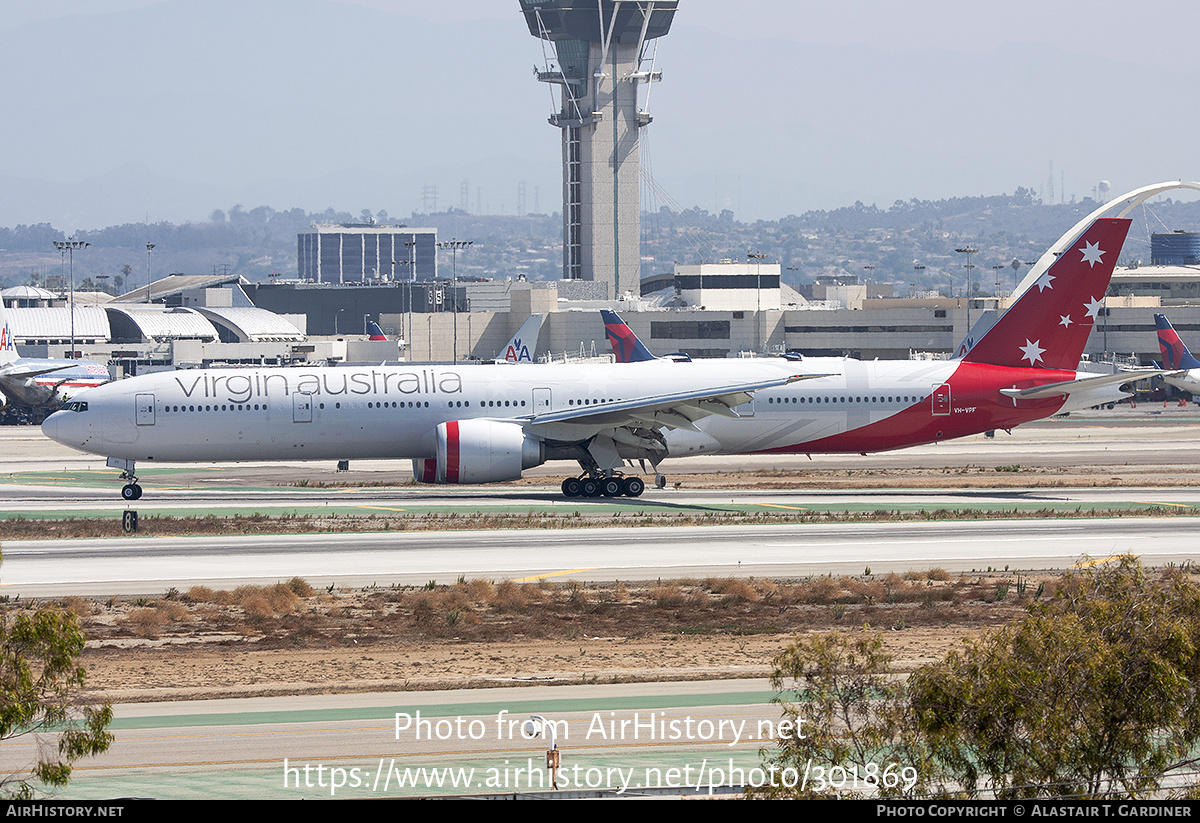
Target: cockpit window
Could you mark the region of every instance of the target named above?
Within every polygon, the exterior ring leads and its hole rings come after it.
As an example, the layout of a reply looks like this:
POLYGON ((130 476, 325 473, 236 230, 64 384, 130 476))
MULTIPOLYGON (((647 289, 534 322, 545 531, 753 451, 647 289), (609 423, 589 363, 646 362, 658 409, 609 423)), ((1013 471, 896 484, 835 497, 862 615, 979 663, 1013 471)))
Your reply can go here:
POLYGON ((66 404, 64 408, 65 410, 75 412, 86 412, 88 409, 88 403, 85 401, 73 401, 66 404))

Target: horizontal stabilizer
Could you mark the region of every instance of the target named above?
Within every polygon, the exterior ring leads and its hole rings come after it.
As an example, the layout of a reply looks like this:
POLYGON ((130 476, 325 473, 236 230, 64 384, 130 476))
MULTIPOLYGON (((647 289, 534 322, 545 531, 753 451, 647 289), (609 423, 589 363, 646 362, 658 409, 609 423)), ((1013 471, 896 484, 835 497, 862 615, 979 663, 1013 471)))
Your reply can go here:
POLYGON ((1005 396, 1027 400, 1066 396, 1127 383, 1132 384, 1138 381, 1167 373, 1162 370, 1144 370, 1146 371, 1126 372, 1109 375, 1101 375, 1064 381, 1022 389, 1014 388, 1005 388, 1000 390, 1005 396))

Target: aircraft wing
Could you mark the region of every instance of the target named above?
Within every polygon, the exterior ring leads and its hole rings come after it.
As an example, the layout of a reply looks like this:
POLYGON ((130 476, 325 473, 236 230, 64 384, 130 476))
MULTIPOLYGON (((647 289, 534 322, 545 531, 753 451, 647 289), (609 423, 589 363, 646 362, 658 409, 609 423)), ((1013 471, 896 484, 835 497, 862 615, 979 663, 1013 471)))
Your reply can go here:
POLYGON ((7 379, 25 380, 43 375, 49 373, 66 369, 73 368, 75 364, 65 364, 41 369, 21 369, 15 366, 7 368, 0 368, 0 378, 7 379))
POLYGON ((1114 387, 1126 383, 1133 383, 1147 378, 1171 373, 1165 370, 1146 370, 1134 372, 1125 372, 1109 375, 1101 375, 1059 382, 1022 389, 1014 388, 1005 388, 1000 390, 1003 395, 1017 399, 1037 399, 1060 396, 1068 396, 1083 392, 1090 392, 1099 389, 1114 387))
POLYGON ((749 401, 755 391, 785 385, 802 380, 814 379, 830 376, 823 374, 796 375, 749 383, 707 388, 703 390, 679 392, 536 414, 526 418, 535 428, 564 424, 609 428, 626 426, 679 428, 697 431, 695 421, 713 414, 733 418, 739 417, 734 408, 749 401))

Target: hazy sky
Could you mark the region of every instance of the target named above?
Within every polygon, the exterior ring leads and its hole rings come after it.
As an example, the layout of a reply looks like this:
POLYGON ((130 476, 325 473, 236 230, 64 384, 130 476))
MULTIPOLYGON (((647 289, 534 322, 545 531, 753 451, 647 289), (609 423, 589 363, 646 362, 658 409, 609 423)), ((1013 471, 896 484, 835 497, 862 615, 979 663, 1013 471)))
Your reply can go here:
MULTIPOLYGON (((326 0, 356 9, 334 14, 319 3, 282 4, 268 0, 0 0, 0 103, 8 121, 0 133, 0 225, 48 221, 67 229, 147 219, 202 220, 215 208, 385 209, 397 217, 424 208, 423 192, 438 186, 438 209, 467 202, 470 210, 512 214, 522 185, 528 211, 560 209, 559 134, 545 122, 551 108, 548 89, 529 76, 542 51, 523 25, 516 0, 326 0)), ((665 81, 653 90, 654 124, 644 134, 643 157, 666 196, 682 207, 731 208, 739 218, 774 218, 812 208, 1009 192, 1021 185, 1082 198, 1105 178, 1117 193, 1158 180, 1200 177, 1196 165, 1200 6, 1195 0, 1152 0, 1139 4, 1109 0, 1009 0, 987 4, 944 0, 742 0, 682 0, 672 31, 658 47, 665 81)))
MULTIPOLYGON (((1200 6, 1193 0, 1144 0, 1138 3, 1114 0, 1011 0, 980 2, 965 0, 750 0, 681 0, 676 22, 748 39, 764 35, 809 44, 836 45, 863 45, 886 49, 937 49, 982 53, 1010 43, 1047 43, 1076 53, 1106 56, 1129 54, 1148 62, 1177 66, 1199 63, 1195 34, 1200 26, 1200 6)), ((331 0, 337 2, 449 24, 473 20, 512 20, 520 14, 515 0, 331 0)), ((0 0, 0 30, 28 22, 154 5, 159 0, 0 0)))

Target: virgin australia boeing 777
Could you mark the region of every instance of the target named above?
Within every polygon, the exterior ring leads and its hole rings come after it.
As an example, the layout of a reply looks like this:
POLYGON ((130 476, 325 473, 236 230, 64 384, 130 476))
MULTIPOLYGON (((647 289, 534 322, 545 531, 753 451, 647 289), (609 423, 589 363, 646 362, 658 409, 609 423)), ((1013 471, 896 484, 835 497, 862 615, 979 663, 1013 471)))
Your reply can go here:
MULTIPOLYGON (((412 458, 417 480, 436 483, 487 483, 519 478, 523 470, 551 460, 578 460, 583 472, 562 482, 566 495, 641 495, 642 479, 620 472, 627 461, 711 453, 787 452, 800 453, 881 451, 928 443, 1018 424, 1121 397, 1130 375, 1082 375, 1074 371, 1098 313, 1130 222, 1126 218, 1101 216, 1111 205, 1080 222, 1046 253, 1021 284, 1017 301, 960 360, 934 362, 766 359, 682 362, 667 360, 565 367, 533 364, 517 368, 489 365, 343 367, 187 371, 140 376, 90 390, 43 423, 45 434, 64 444, 109 457, 109 465, 123 470, 123 497, 136 500, 142 492, 133 472, 138 461, 171 462, 378 458, 412 458)), ((1126 196, 1130 207, 1165 187, 1149 187, 1126 196)))

